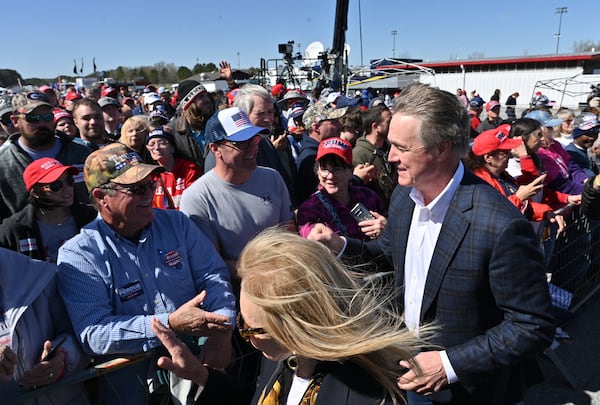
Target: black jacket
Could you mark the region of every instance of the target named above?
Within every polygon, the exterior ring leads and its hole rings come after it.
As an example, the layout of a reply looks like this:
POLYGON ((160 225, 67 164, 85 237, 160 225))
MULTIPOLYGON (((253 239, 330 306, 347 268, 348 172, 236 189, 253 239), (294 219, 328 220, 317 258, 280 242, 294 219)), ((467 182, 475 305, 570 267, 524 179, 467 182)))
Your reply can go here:
MULTIPOLYGON (((35 259, 42 260, 46 260, 45 254, 43 248, 43 244, 38 224, 35 215, 35 207, 28 203, 22 210, 9 217, 0 224, 0 246, 23 254, 35 259), (37 248, 33 250, 21 251, 20 242, 28 239, 35 239, 37 248)), ((91 206, 82 204, 76 204, 71 207, 71 211, 76 223, 77 229, 81 229, 85 225, 95 218, 97 214, 96 210, 91 206)))
POLYGON ((585 183, 584 188, 582 194, 582 202, 581 207, 582 213, 592 220, 600 220, 600 190, 593 189, 593 185, 595 177, 590 177, 588 181, 585 183))

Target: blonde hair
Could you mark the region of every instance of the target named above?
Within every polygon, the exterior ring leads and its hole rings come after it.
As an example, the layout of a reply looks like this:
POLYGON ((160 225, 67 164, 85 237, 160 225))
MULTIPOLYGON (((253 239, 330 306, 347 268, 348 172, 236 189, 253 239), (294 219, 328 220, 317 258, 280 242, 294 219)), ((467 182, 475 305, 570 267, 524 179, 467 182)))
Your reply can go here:
POLYGON ((291 352, 303 357, 323 361, 339 361, 351 359, 362 367, 380 382, 395 403, 401 394, 396 381, 402 371, 398 363, 402 359, 412 362, 413 356, 422 348, 433 329, 427 326, 420 330, 421 339, 405 328, 401 317, 394 309, 395 296, 392 287, 383 285, 383 281, 364 282, 364 274, 348 269, 323 245, 277 228, 270 228, 260 234, 245 246, 238 263, 238 273, 241 278, 241 289, 247 296, 249 300, 264 310, 265 315, 263 327, 282 345, 291 352))
MULTIPOLYGON (((150 130, 147 117, 142 115, 135 115, 128 118, 122 125, 120 135, 119 142, 131 148, 133 147, 130 145, 126 135, 129 129, 135 129, 139 131, 144 133, 144 142, 141 144, 143 145, 145 141, 145 138, 148 134, 150 130)), ((140 150, 144 148, 142 147, 140 150)), ((136 151, 140 151, 136 149, 136 151)))

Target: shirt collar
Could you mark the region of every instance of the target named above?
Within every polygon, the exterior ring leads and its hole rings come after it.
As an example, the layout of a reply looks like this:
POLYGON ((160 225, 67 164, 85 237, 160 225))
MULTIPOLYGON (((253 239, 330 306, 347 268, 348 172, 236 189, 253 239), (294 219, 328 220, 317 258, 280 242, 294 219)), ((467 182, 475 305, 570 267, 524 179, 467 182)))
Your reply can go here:
POLYGON ((426 208, 430 213, 431 220, 438 222, 442 221, 456 192, 456 191, 460 184, 464 175, 464 166, 462 162, 460 162, 453 176, 446 186, 438 196, 426 206, 424 204, 421 192, 412 187, 409 195, 418 208, 426 208))

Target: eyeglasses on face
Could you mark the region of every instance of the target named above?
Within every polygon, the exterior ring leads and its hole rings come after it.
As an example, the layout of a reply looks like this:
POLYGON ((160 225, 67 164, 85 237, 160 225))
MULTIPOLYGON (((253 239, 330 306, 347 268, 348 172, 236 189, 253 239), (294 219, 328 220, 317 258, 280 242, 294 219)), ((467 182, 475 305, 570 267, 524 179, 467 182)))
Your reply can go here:
POLYGON ((319 167, 318 169, 321 174, 326 177, 330 174, 335 175, 339 175, 345 171, 347 167, 337 166, 335 167, 326 167, 328 168, 323 167, 319 167))
POLYGON ((54 117, 53 113, 48 113, 46 114, 23 114, 20 116, 24 117, 25 121, 29 123, 38 123, 41 121, 48 122, 52 122, 54 118, 54 117))
POLYGON ((74 180, 73 176, 68 176, 64 181, 60 179, 57 180, 51 183, 45 184, 44 183, 43 187, 49 189, 50 191, 55 193, 59 191, 63 188, 65 184, 71 187, 74 185, 74 180))
POLYGON ((246 150, 254 143, 255 137, 252 138, 248 140, 239 142, 233 141, 225 141, 222 145, 231 147, 235 149, 242 150, 246 150))
POLYGON ((167 140, 156 140, 158 141, 150 142, 147 145, 148 148, 152 148, 165 146, 170 145, 170 142, 167 140))
POLYGON ((100 188, 111 189, 119 192, 125 194, 135 196, 133 195, 141 196, 145 195, 148 189, 153 194, 157 187, 157 181, 152 181, 147 183, 128 185, 105 185, 100 188))
POLYGON ((250 338, 253 336, 268 333, 262 328, 248 328, 240 312, 237 315, 237 323, 238 331, 243 340, 249 343, 250 338))

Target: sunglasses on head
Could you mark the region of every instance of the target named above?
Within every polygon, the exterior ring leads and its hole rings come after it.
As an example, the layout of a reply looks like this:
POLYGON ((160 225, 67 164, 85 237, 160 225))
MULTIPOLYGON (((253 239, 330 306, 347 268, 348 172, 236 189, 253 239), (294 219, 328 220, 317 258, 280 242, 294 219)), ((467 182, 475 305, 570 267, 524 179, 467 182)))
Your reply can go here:
POLYGON ((116 187, 113 185, 106 185, 101 188, 110 189, 129 195, 136 195, 141 196, 145 195, 147 190, 150 190, 153 194, 157 187, 157 181, 151 181, 151 182, 129 185, 119 185, 116 187))
POLYGON ((61 190, 64 186, 66 183, 69 187, 74 185, 74 180, 73 176, 68 176, 65 181, 59 179, 51 183, 42 185, 44 188, 48 188, 51 192, 57 192, 61 190))
POLYGON ((54 117, 53 113, 49 113, 45 114, 25 114, 21 115, 24 116, 26 122, 31 123, 37 123, 43 120, 43 121, 48 122, 52 122, 54 118, 54 117))
POLYGON ((268 333, 262 328, 251 328, 247 327, 243 318, 240 311, 237 315, 237 323, 238 331, 240 335, 244 341, 249 342, 250 338, 253 336, 268 333))

